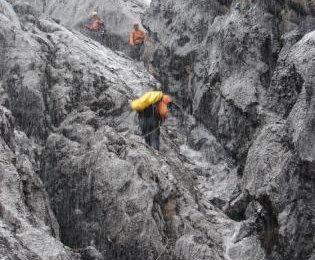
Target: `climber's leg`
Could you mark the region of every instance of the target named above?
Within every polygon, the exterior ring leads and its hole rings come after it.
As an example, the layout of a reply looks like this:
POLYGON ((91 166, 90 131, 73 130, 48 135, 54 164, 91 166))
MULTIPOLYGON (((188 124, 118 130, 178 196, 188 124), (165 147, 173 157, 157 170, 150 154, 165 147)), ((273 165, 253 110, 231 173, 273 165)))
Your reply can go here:
POLYGON ((148 144, 150 146, 152 146, 151 137, 152 136, 148 135, 145 137, 145 141, 147 145, 148 144))
POLYGON ((139 61, 140 61, 141 44, 136 44, 134 47, 134 58, 139 61))
POLYGON ((140 44, 138 45, 140 45, 139 48, 139 60, 142 61, 143 61, 144 49, 144 44, 142 43, 140 44))
POLYGON ((160 148, 160 129, 158 128, 153 132, 152 132, 150 136, 151 146, 157 150, 161 149, 160 148))

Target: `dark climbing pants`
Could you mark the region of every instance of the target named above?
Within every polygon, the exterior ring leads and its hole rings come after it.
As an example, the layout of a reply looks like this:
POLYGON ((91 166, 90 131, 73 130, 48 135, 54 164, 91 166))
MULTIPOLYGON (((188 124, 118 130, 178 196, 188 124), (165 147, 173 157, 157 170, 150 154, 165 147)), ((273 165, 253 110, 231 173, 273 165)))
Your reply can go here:
POLYGON ((149 135, 145 136, 145 140, 146 144, 150 145, 152 147, 157 150, 159 150, 160 146, 160 130, 158 127, 155 131, 154 129, 153 132, 148 134, 149 135))
POLYGON ((139 113, 139 126, 146 143, 157 150, 159 150, 160 146, 160 122, 159 118, 156 113, 156 108, 152 106, 142 112, 139 113))
POLYGON ((142 57, 144 49, 144 44, 142 43, 140 44, 138 44, 134 45, 134 59, 138 60, 139 62, 142 58, 142 57))
POLYGON ((95 37, 97 41, 104 45, 105 43, 105 38, 106 32, 104 28, 101 28, 100 30, 96 32, 95 37))

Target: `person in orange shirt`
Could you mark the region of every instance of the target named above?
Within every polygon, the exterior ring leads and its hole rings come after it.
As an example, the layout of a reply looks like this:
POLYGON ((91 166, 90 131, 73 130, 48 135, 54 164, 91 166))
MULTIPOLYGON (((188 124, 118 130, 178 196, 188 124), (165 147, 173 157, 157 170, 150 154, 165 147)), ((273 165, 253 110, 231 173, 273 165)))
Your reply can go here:
POLYGON ((87 28, 92 31, 95 32, 97 32, 104 28, 104 23, 101 19, 97 14, 97 12, 92 12, 91 17, 92 15, 92 19, 90 23, 91 24, 86 25, 86 29, 87 28))
POLYGON ((134 51, 134 55, 137 60, 141 60, 142 53, 144 48, 144 43, 146 35, 144 31, 140 30, 138 21, 137 23, 136 21, 133 26, 133 30, 130 34, 129 44, 132 46, 134 51))

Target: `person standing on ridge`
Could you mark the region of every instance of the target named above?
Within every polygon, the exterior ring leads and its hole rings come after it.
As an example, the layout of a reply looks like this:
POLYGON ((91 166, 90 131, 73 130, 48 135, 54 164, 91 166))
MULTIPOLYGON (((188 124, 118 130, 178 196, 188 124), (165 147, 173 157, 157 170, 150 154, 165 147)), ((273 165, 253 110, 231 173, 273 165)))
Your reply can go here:
POLYGON ((129 44, 130 42, 130 44, 133 48, 134 55, 137 60, 140 61, 141 59, 142 54, 144 46, 144 43, 146 35, 144 31, 140 30, 138 21, 137 23, 136 21, 133 26, 133 30, 130 34, 129 44))
POLYGON ((98 16, 97 12, 93 11, 91 14, 91 20, 90 24, 86 25, 85 27, 98 36, 96 37, 102 39, 104 36, 105 32, 104 23, 100 17, 98 16))
POLYGON ((167 117, 168 111, 168 106, 172 101, 171 97, 164 94, 160 91, 151 91, 146 93, 141 97, 131 102, 131 108, 138 112, 139 126, 146 143, 157 150, 161 149, 160 148, 160 127, 167 117))

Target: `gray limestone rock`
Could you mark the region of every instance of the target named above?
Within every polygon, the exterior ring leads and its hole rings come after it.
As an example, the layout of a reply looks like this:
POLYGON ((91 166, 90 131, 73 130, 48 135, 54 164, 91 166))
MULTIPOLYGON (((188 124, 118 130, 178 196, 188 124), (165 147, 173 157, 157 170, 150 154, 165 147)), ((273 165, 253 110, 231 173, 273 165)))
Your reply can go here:
POLYGON ((96 248, 92 246, 89 246, 83 250, 82 256, 82 260, 104 260, 103 256, 102 255, 96 248))
MULTIPOLYGON (((219 154, 226 167, 197 175, 197 182, 207 183, 199 189, 200 193, 210 201, 220 206, 233 219, 256 221, 256 231, 268 259, 312 259, 314 255, 314 201, 314 126, 314 109, 315 33, 314 4, 310 1, 166 1, 154 0, 145 16, 144 23, 149 32, 150 39, 146 59, 147 66, 156 77, 163 82, 165 89, 176 97, 176 101, 189 116, 194 116, 199 123, 198 129, 203 128, 203 133, 196 137, 196 130, 190 128, 186 133, 195 151, 193 158, 207 158, 207 162, 215 163, 214 158, 208 154, 219 154), (209 142, 208 135, 213 137, 210 147, 199 145, 209 142), (223 187, 229 187, 230 192, 222 191, 223 187), (214 147, 220 148, 213 152, 214 147)), ((236 254, 226 259, 237 259, 241 256, 236 254)), ((241 250, 239 245, 233 249, 241 250)))
POLYGON ((91 1, 81 0, 62 1, 56 0, 26 0, 29 4, 35 8, 38 13, 41 13, 52 18, 59 23, 68 27, 73 28, 113 49, 129 52, 128 39, 129 41, 129 34, 135 21, 141 22, 141 16, 143 15, 149 4, 147 0, 95 0, 91 1), (91 19, 91 14, 94 10, 97 12, 99 17, 104 21, 105 27, 105 33, 104 37, 97 33, 91 32, 85 28, 85 25, 89 23, 91 19))
MULTIPOLYGON (((134 134, 137 127, 134 113, 129 110, 128 101, 149 89, 158 87, 158 83, 142 66, 123 55, 110 50, 76 32, 70 31, 52 21, 38 17, 35 13, 26 11, 18 14, 14 12, 21 3, 11 6, 5 2, 5 14, 1 16, 2 39, 1 46, 5 59, 1 68, 3 72, 1 79, 1 104, 5 107, 2 121, 3 137, 9 141, 13 138, 6 134, 10 128, 16 129, 16 136, 9 154, 17 158, 15 169, 25 181, 24 193, 25 199, 20 201, 21 206, 29 208, 31 218, 37 218, 45 230, 32 235, 32 226, 26 226, 21 234, 14 229, 10 232, 18 237, 14 241, 5 235, 7 243, 3 248, 10 251, 16 242, 26 246, 25 252, 18 248, 17 253, 23 255, 31 254, 40 259, 55 257, 74 259, 75 255, 52 236, 60 234, 62 243, 85 256, 84 248, 94 247, 107 259, 190 259, 191 253, 186 254, 177 249, 188 243, 199 259, 204 259, 211 254, 216 259, 222 259, 224 249, 222 243, 226 233, 233 225, 232 221, 214 207, 206 208, 198 203, 198 194, 192 177, 194 173, 184 157, 180 158, 179 150, 172 141, 166 128, 162 134, 164 154, 155 151, 145 145, 141 137, 134 134), (40 248, 47 245, 46 240, 54 242, 51 251, 40 248), (11 127, 7 123, 11 121, 15 121, 11 127), (46 190, 49 196, 47 201, 46 190)), ((19 181, 3 183, 5 189, 9 189, 10 185, 19 191, 19 181)), ((16 221, 21 222, 26 213, 16 216, 16 221)), ((10 196, 9 192, 4 190, 3 195, 10 196)), ((5 176, 15 177, 9 173, 5 176)))
POLYGON ((1 0, 0 8, 0 259, 39 259, 184 260, 288 260, 309 260, 314 258, 314 131, 314 49, 315 44, 313 6, 307 1, 213 1, 153 0, 144 20, 150 35, 146 55, 146 68, 120 52, 114 52, 76 31, 84 21, 83 17, 98 6, 99 13, 107 16, 114 11, 120 38, 127 38, 128 24, 144 10, 143 1, 115 1, 111 7, 106 8, 109 1, 27 1, 1 0), (162 89, 171 93, 175 101, 170 116, 161 129, 161 151, 156 151, 146 145, 138 133, 136 114, 130 110, 128 102, 149 89, 162 89), (48 16, 61 20, 60 25, 48 16), (73 29, 66 29, 64 23, 73 29))

